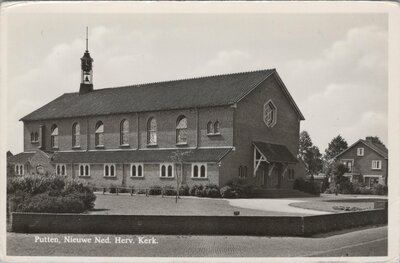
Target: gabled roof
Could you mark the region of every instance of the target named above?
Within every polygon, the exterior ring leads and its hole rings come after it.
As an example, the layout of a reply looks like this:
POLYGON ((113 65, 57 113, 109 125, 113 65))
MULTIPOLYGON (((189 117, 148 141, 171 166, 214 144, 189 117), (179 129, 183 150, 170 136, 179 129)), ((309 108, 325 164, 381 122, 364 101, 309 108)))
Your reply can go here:
POLYGON ((173 162, 172 156, 177 152, 183 152, 188 153, 182 156, 183 162, 220 162, 233 148, 216 148, 214 149, 205 149, 159 150, 127 150, 105 151, 96 151, 74 152, 56 152, 53 156, 52 161, 56 163, 121 163, 144 162, 173 162))
MULTIPOLYGON (((187 79, 143 84, 113 88, 98 89, 88 93, 79 95, 79 93, 67 93, 20 119, 23 121, 54 119, 124 113, 190 108, 199 107, 206 107, 231 105, 239 101, 253 90, 261 83, 269 77, 275 75, 280 79, 275 69, 264 70, 187 79)), ((282 83, 282 88, 301 120, 305 119, 304 118, 294 101, 282 83)))
POLYGON ((360 139, 343 151, 337 155, 336 154, 335 159, 339 157, 346 152, 351 149, 359 143, 361 143, 368 147, 386 159, 388 159, 388 149, 382 146, 378 145, 366 140, 360 139))
POLYGON ((298 161, 296 157, 291 153, 285 145, 275 144, 256 141, 254 141, 253 144, 260 152, 264 155, 268 162, 272 162, 293 163, 297 163, 298 161))
POLYGON ((21 152, 21 153, 11 156, 7 158, 7 162, 12 163, 19 163, 23 164, 29 162, 31 158, 35 153, 36 152, 21 152))

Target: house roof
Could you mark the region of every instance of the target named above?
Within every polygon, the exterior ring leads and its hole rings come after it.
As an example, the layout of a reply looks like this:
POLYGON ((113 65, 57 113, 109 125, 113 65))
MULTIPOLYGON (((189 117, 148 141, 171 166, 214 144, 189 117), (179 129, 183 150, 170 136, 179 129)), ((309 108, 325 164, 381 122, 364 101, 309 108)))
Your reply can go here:
POLYGON ((53 162, 58 163, 121 163, 144 162, 174 162, 172 156, 176 153, 185 153, 182 158, 182 162, 220 162, 233 148, 216 148, 212 149, 164 150, 127 150, 105 151, 96 151, 74 152, 56 152, 53 156, 53 162))
POLYGON ((252 142, 256 148, 265 156, 268 162, 276 162, 293 163, 297 163, 298 161, 296 157, 291 153, 285 145, 275 144, 256 141, 252 142))
MULTIPOLYGON (((99 89, 85 94, 73 93, 66 93, 24 117, 20 120, 27 121, 103 115, 120 113, 143 112, 147 111, 166 110, 199 107, 224 106, 236 103, 248 94, 270 76, 275 74, 280 79, 275 69, 263 70, 188 79, 143 84, 112 88, 99 89)), ((282 88, 301 120, 305 119, 304 118, 285 86, 282 84, 282 88)))
POLYGON ((7 162, 12 163, 19 163, 23 164, 28 162, 35 153, 36 152, 21 152, 21 153, 11 156, 7 158, 7 162))
POLYGON ((388 159, 388 150, 387 148, 380 145, 374 144, 373 142, 361 139, 360 139, 343 151, 337 155, 336 154, 335 159, 339 157, 346 152, 354 147, 359 143, 362 143, 380 155, 386 159, 388 159))

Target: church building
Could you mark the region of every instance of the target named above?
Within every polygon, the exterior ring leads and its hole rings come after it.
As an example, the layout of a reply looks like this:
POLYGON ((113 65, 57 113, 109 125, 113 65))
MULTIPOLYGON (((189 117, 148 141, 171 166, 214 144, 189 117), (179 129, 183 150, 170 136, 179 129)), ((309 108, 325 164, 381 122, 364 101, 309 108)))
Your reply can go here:
POLYGON ((114 88, 93 89, 93 60, 86 46, 81 62, 81 80, 79 92, 64 94, 22 118, 24 126, 24 152, 8 158, 8 163, 14 166, 16 175, 31 174, 54 174, 79 178, 99 187, 111 185, 146 188, 156 186, 176 185, 176 179, 189 186, 196 184, 215 184, 221 187, 232 181, 245 180, 261 188, 292 188, 294 179, 305 175, 304 165, 298 158, 300 121, 305 119, 275 69, 228 74, 134 85, 114 88))

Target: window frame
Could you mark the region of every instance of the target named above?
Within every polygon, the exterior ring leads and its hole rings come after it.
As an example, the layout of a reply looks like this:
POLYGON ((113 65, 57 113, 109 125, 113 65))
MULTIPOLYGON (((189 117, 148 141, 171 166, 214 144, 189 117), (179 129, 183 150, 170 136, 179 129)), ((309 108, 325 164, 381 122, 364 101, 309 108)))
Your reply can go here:
POLYGON ((98 148, 104 148, 104 123, 100 120, 96 122, 95 129, 95 147, 98 148), (100 132, 98 132, 98 130, 100 127, 101 125, 102 127, 102 131, 100 132), (100 143, 100 138, 102 143, 101 145, 100 143))
POLYGON ((159 178, 166 179, 174 179, 175 177, 175 167, 174 163, 161 163, 160 166, 159 174, 159 178), (169 166, 172 166, 172 176, 168 176, 169 172, 168 171, 169 166), (165 167, 165 176, 162 176, 162 167, 165 167))
POLYGON ((67 174, 66 164, 56 164, 56 175, 61 176, 66 176, 67 174), (64 171, 63 169, 64 167, 64 171))
POLYGON ((91 169, 90 164, 81 163, 83 164, 79 164, 78 172, 78 176, 81 177, 90 177, 91 175, 90 176, 91 169), (83 176, 81 173, 81 167, 83 167, 83 176), (86 173, 86 167, 88 167, 88 173, 86 173))
POLYGON ((207 163, 203 162, 196 162, 191 164, 191 178, 194 179, 208 179, 208 167, 207 163), (201 169, 203 167, 205 167, 205 176, 203 177, 200 175, 202 174, 201 169), (197 167, 197 176, 195 176, 194 169, 195 171, 195 167, 197 167))
POLYGON ((59 140, 58 142, 59 130, 58 125, 54 124, 53 124, 51 128, 51 136, 50 134, 51 142, 51 148, 54 149, 58 149, 59 147, 59 140), (57 128, 57 134, 52 134, 54 133, 57 128))
POLYGON ((213 135, 214 133, 214 126, 212 122, 213 121, 209 121, 207 124, 207 125, 206 129, 207 127, 206 133, 207 131, 207 135, 213 135))
POLYGON ((188 132, 187 134, 188 128, 187 121, 188 121, 187 117, 185 115, 181 115, 177 118, 176 127, 176 145, 187 145, 188 143, 188 132), (186 122, 186 123, 185 127, 179 127, 181 123, 184 119, 186 122), (183 134, 185 139, 186 140, 182 140, 183 134))
POLYGON ((354 171, 354 159, 341 159, 340 162, 348 168, 349 168, 348 165, 349 162, 351 162, 351 168, 348 172, 347 170, 347 173, 353 173, 354 171))
POLYGON ((382 170, 382 160, 372 160, 371 167, 372 170, 382 170), (374 164, 377 164, 375 168, 374 165, 374 164))
POLYGON ((144 164, 142 163, 131 163, 130 166, 130 177, 133 178, 144 178, 144 164), (136 175, 133 175, 133 169, 131 169, 135 166, 136 175), (137 175, 139 174, 138 172, 138 168, 141 167, 141 175, 137 175))
MULTIPOLYGON (((126 119, 122 119, 120 123, 120 146, 129 146, 129 121, 126 119), (126 124, 126 126, 123 125, 126 124)), ((104 129, 104 126, 103 127, 104 129)), ((104 134, 104 131, 103 132, 104 134)))
POLYGON ((357 150, 357 156, 364 156, 364 153, 365 151, 363 147, 358 147, 357 150))
POLYGON ((80 124, 77 122, 75 122, 72 126, 72 148, 80 148, 80 124))
POLYGON ((103 177, 108 178, 115 178, 116 176, 116 167, 115 163, 108 163, 103 165, 103 177), (106 175, 106 167, 108 167, 109 171, 108 170, 109 175, 106 175), (113 175, 111 175, 112 173, 112 169, 110 168, 113 168, 113 175))
POLYGON ((271 99, 264 104, 263 109, 263 120, 266 125, 271 128, 275 126, 277 122, 277 112, 278 110, 276 106, 271 99), (268 107, 272 108, 271 109, 271 113, 269 114, 267 112, 268 107), (268 121, 267 118, 270 115, 272 119, 271 121, 268 121))
POLYGON ((16 175, 24 175, 24 170, 25 172, 24 165, 19 163, 14 165, 14 170, 16 175))
POLYGON ((147 122, 147 145, 150 146, 156 146, 157 144, 157 119, 153 116, 149 118, 147 122), (153 142, 151 142, 152 134, 154 134, 155 141, 153 142), (152 121, 154 121, 154 126, 152 126, 152 121))

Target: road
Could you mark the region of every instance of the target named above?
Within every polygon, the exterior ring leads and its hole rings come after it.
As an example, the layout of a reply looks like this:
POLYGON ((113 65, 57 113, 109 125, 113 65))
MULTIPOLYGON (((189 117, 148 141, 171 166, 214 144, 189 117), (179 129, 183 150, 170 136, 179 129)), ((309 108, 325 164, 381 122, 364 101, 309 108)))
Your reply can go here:
POLYGON ((265 237, 243 236, 179 236, 157 235, 153 236, 145 235, 145 237, 128 235, 58 234, 25 234, 7 233, 7 252, 9 256, 15 255, 22 256, 73 256, 130 257, 314 257, 337 256, 387 256, 388 240, 388 226, 381 226, 372 228, 360 228, 345 232, 338 232, 306 238, 300 237, 265 237), (82 238, 93 243, 64 243, 64 239, 82 238), (128 243, 114 243, 117 240, 128 243), (60 243, 49 243, 45 240, 60 243), (108 240, 111 243, 100 243, 108 240))

